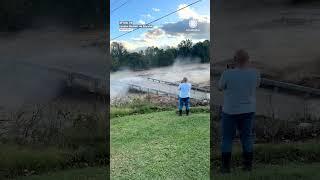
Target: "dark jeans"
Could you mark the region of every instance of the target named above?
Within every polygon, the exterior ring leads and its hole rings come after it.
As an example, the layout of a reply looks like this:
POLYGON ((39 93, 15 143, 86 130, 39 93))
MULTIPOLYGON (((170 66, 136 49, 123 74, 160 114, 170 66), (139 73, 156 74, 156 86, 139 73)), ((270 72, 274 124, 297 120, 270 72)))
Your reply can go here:
POLYGON ((253 152, 253 130, 255 113, 233 114, 227 114, 222 112, 221 123, 222 121, 222 139, 221 152, 232 152, 232 145, 233 139, 236 134, 236 129, 238 129, 240 134, 240 138, 242 145, 243 152, 253 152))
POLYGON ((182 110, 184 105, 186 108, 186 110, 189 110, 189 100, 190 98, 189 97, 185 98, 180 98, 179 96, 179 110, 182 110))

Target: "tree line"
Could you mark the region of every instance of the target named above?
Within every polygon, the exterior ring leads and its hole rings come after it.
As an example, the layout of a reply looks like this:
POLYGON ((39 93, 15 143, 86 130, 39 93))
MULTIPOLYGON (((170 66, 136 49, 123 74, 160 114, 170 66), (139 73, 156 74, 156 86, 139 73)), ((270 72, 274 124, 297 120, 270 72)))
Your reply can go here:
POLYGON ((148 47, 144 50, 141 50, 137 52, 130 52, 126 49, 122 43, 117 42, 113 42, 110 47, 111 56, 112 60, 112 64, 111 68, 113 72, 124 68, 128 68, 132 70, 140 70, 152 68, 157 67, 169 66, 173 64, 178 57, 183 61, 196 61, 202 63, 206 63, 210 62, 210 42, 211 41, 207 40, 193 44, 191 40, 187 39, 180 42, 177 47, 157 48, 159 47, 148 47))

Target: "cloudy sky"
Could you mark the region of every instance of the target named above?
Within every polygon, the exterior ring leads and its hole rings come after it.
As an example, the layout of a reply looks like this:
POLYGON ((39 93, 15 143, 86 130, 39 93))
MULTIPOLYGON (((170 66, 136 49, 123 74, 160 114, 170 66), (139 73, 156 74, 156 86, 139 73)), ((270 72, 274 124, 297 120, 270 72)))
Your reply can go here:
MULTIPOLYGON (((115 41, 123 43, 128 50, 135 51, 151 46, 163 47, 172 46, 177 46, 178 43, 185 39, 190 39, 194 42, 202 41, 210 38, 210 0, 203 0, 176 13, 166 17, 152 24, 154 28, 149 28, 139 29, 135 31, 111 41, 115 41), (197 23, 196 31, 188 31, 190 28, 189 23, 190 19, 195 19, 197 23)), ((110 29, 110 38, 112 39, 126 32, 119 31, 119 21, 133 21, 134 24, 141 24, 148 23, 156 19, 183 7, 191 3, 197 1, 195 0, 130 0, 126 3, 127 0, 110 0, 110 22, 111 20, 110 29), (123 4, 125 4, 118 9, 116 9, 123 4)))

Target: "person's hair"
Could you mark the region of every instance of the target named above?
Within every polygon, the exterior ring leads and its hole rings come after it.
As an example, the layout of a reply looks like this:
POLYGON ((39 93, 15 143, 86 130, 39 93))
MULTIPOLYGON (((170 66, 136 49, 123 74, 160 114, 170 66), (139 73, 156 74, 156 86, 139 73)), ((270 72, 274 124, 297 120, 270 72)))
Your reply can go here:
POLYGON ((185 76, 181 82, 183 83, 186 83, 188 81, 186 77, 185 76))
POLYGON ((244 64, 249 61, 250 58, 248 52, 242 49, 240 49, 236 51, 234 55, 234 60, 235 62, 240 64, 244 64))

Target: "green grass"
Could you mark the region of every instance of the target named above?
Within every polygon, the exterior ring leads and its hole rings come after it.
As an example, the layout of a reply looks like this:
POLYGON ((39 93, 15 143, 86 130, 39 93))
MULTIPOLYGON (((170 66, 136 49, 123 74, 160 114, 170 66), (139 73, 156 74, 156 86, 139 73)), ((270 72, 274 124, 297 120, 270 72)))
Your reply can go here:
POLYGON ((111 119, 111 175, 112 179, 209 179, 209 113, 194 113, 189 116, 178 117, 175 111, 160 112, 145 114, 120 117, 111 119))
POLYGON ((101 167, 88 167, 90 168, 77 169, 54 172, 53 172, 41 175, 29 176, 15 178, 14 180, 106 180, 108 176, 108 172, 106 166, 105 168, 101 167))
POLYGON ((111 107, 110 114, 110 116, 111 118, 120 117, 131 115, 144 114, 158 112, 171 110, 174 108, 168 107, 157 107, 146 105, 145 106, 129 107, 111 107))
POLYGON ((87 146, 82 146, 76 149, 60 149, 56 147, 28 147, 16 145, 4 144, 0 146, 0 179, 7 177, 14 177, 29 174, 37 174, 64 169, 71 168, 77 168, 87 166, 103 165, 106 157, 106 146, 103 144, 97 144, 93 147, 87 146))
MULTIPOLYGON (((318 172, 320 167, 320 146, 317 139, 312 141, 306 142, 282 144, 256 144, 255 147, 254 163, 257 164, 254 169, 251 173, 245 173, 240 170, 242 158, 241 155, 241 149, 240 144, 235 144, 232 159, 233 173, 229 175, 221 175, 218 171, 216 172, 220 175, 216 175, 214 179, 219 180, 256 180, 303 180, 315 180, 320 179, 320 173, 318 172)), ((212 159, 214 162, 216 171, 220 169, 220 153, 216 151, 214 156, 212 159)))
POLYGON ((244 172, 238 169, 233 172, 233 173, 226 175, 219 174, 219 175, 214 176, 213 180, 319 180, 320 178, 320 163, 314 163, 312 164, 297 164, 275 165, 258 165, 252 172, 248 173, 249 172, 244 172))
MULTIPOLYGON (((142 114, 146 114, 150 113, 168 111, 174 111, 178 109, 174 107, 166 107, 156 106, 151 104, 151 105, 146 104, 146 105, 129 106, 119 107, 111 107, 110 112, 110 117, 113 118, 126 116, 142 114)), ((202 112, 205 113, 209 113, 210 111, 209 107, 207 106, 199 106, 197 107, 192 107, 190 110, 191 113, 198 113, 202 112)))
MULTIPOLYGON (((256 144, 254 147, 254 159, 255 163, 262 164, 282 164, 290 162, 301 163, 311 163, 320 162, 320 144, 316 141, 309 141, 311 142, 306 142, 282 144, 256 144)), ((236 166, 240 166, 242 161, 240 144, 235 144, 233 153, 232 157, 233 165, 236 166)), ((212 158, 213 162, 218 168, 220 165, 220 154, 219 150, 216 146, 217 150, 212 158)))
MULTIPOLYGON (((249 179, 256 180, 254 179, 265 180, 277 179, 282 180, 301 180, 305 179, 316 180, 320 178, 318 171, 320 167, 320 163, 315 163, 313 164, 292 164, 280 166, 281 165, 261 165, 261 164, 256 167, 252 173, 244 173, 238 169, 234 170, 234 173, 230 175, 219 175, 215 176, 215 179, 220 180, 245 180, 249 179)), ((68 170, 63 171, 53 172, 41 175, 26 177, 20 177, 15 180, 40 180, 45 179, 52 180, 56 179, 69 180, 75 179, 79 180, 98 179, 96 180, 102 179, 106 179, 107 175, 106 168, 86 168, 82 169, 68 170)))

